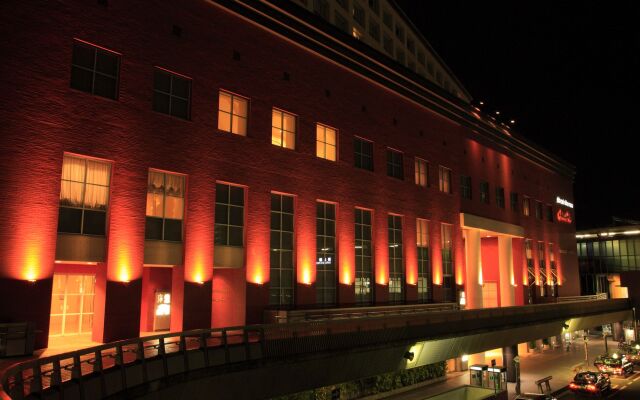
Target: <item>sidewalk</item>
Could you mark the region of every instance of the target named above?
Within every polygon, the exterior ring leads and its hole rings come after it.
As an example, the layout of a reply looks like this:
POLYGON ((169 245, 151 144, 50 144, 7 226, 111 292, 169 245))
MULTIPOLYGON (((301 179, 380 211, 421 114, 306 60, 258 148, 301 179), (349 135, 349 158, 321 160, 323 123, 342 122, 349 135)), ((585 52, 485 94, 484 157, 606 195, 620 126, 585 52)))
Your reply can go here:
MULTIPOLYGON (((532 352, 525 354, 520 354, 521 378, 521 393, 540 393, 534 381, 550 375, 554 378, 550 381, 552 392, 565 387, 575 375, 574 369, 578 366, 585 366, 584 344, 582 339, 578 339, 570 353, 562 348, 544 350, 540 353, 532 352)), ((448 379, 443 382, 398 394, 385 397, 390 400, 421 400, 457 387, 469 384, 469 371, 465 372, 453 372, 448 374, 448 379)), ((589 368, 593 369, 593 361, 597 355, 604 353, 604 341, 591 335, 588 342, 589 355, 589 368)), ((509 399, 515 399, 515 383, 508 383, 509 399)), ((617 342, 609 340, 609 353, 617 351, 617 342)))

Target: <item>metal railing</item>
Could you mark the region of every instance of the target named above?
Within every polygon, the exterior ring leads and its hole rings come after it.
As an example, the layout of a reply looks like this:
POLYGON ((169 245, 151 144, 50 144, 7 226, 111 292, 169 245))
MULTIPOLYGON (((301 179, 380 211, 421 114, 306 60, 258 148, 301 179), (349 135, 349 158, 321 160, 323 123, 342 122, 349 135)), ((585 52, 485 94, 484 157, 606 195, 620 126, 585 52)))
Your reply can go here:
POLYGON ((557 300, 558 303, 567 302, 588 301, 605 300, 608 298, 607 293, 601 293, 593 295, 575 296, 570 296, 558 297, 557 300))
POLYGON ((459 304, 451 302, 444 303, 413 304, 405 305, 371 306, 365 306, 344 308, 330 308, 303 310, 266 310, 264 313, 266 323, 286 323, 304 321, 312 321, 332 319, 342 319, 363 318, 385 316, 413 314, 422 312, 445 311, 459 310, 459 304))
POLYGON ((433 339, 454 334, 462 335, 479 330, 503 329, 508 326, 540 323, 580 316, 626 310, 630 307, 626 298, 602 301, 592 301, 587 308, 580 302, 569 302, 471 310, 430 311, 408 314, 384 315, 361 318, 330 319, 282 324, 259 325, 218 329, 207 329, 157 335, 125 340, 48 357, 23 362, 8 369, 0 381, 5 392, 0 391, 0 398, 22 399, 32 394, 38 394, 51 388, 58 390, 77 389, 77 398, 86 399, 101 398, 151 382, 201 369, 240 363, 258 363, 325 352, 335 352, 359 347, 379 346, 433 339))

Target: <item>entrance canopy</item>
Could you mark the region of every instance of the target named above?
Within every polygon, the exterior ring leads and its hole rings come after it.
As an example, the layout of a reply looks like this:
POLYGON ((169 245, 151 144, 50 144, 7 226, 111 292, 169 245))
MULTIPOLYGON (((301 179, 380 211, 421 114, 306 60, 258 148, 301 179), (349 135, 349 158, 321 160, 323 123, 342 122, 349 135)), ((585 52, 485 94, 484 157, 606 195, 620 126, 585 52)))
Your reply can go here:
POLYGON ((475 215, 466 213, 460 213, 460 222, 463 229, 476 229, 482 231, 487 234, 499 235, 503 235, 522 238, 524 237, 524 228, 518 225, 511 224, 496 220, 475 215))

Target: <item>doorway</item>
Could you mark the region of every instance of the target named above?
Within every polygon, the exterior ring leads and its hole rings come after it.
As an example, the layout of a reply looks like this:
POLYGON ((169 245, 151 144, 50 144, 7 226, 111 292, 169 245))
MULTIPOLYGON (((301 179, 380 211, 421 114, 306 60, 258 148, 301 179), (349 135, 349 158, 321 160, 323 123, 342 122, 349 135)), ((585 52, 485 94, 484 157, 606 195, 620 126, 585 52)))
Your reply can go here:
POLYGON ((55 273, 53 279, 53 284, 50 320, 49 337, 55 337, 81 335, 91 335, 93 326, 95 287, 95 275, 91 274, 71 274, 55 273))

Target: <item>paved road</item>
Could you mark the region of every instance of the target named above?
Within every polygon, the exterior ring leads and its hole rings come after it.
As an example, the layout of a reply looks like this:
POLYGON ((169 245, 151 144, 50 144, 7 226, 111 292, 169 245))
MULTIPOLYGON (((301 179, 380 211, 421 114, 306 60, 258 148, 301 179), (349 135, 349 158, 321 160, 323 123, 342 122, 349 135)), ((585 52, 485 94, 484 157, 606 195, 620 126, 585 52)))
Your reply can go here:
MULTIPOLYGON (((601 398, 617 400, 636 400, 640 399, 640 368, 636 367, 635 373, 625 378, 621 377, 612 377, 612 389, 611 393, 606 394, 601 398)), ((559 399, 564 400, 589 398, 584 396, 580 397, 566 391, 559 399)))

